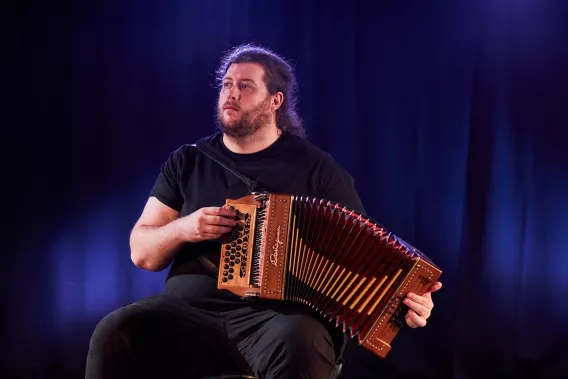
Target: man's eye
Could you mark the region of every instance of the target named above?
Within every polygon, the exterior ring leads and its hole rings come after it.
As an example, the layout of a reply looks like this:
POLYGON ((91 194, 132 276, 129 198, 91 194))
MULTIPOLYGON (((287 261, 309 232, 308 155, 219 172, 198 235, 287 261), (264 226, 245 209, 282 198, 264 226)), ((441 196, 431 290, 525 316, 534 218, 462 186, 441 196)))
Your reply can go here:
POLYGON ((231 83, 227 82, 225 83, 223 83, 223 87, 226 88, 228 88, 229 87, 231 83))

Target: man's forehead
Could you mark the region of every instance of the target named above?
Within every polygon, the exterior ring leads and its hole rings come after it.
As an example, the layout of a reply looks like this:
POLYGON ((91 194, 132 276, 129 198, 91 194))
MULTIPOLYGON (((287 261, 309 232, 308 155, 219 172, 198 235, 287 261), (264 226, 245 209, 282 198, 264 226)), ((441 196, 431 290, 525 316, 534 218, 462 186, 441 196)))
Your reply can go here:
POLYGON ((225 75, 225 78, 229 78, 235 80, 240 80, 247 79, 257 81, 261 80, 264 73, 264 70, 262 66, 256 63, 235 63, 230 65, 225 75))

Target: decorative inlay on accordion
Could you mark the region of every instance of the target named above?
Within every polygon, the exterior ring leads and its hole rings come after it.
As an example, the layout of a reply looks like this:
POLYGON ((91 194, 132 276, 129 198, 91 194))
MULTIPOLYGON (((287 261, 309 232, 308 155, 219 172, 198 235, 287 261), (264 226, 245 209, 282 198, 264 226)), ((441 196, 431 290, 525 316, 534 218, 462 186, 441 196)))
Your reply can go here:
POLYGON ((314 310, 339 327, 351 338, 356 338, 359 344, 381 357, 385 357, 391 348, 390 344, 402 326, 407 308, 402 301, 410 291, 422 295, 441 275, 441 270, 422 253, 367 217, 330 201, 284 194, 258 193, 234 200, 228 199, 225 206, 238 212, 237 226, 222 246, 217 288, 227 290, 244 298, 252 297, 301 303, 314 310))

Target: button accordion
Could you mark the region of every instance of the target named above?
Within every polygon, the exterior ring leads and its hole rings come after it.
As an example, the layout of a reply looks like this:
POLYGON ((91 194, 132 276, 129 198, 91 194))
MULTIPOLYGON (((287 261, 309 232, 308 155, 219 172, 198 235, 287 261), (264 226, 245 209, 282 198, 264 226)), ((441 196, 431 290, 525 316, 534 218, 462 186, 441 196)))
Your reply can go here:
POLYGON ((225 207, 237 211, 237 225, 222 244, 217 288, 229 291, 241 297, 293 302, 303 304, 333 323, 361 345, 380 357, 385 357, 390 350, 392 341, 403 325, 407 307, 401 302, 410 291, 422 296, 441 275, 441 270, 424 254, 366 216, 333 202, 317 198, 273 193, 255 193, 239 199, 227 199, 225 207))

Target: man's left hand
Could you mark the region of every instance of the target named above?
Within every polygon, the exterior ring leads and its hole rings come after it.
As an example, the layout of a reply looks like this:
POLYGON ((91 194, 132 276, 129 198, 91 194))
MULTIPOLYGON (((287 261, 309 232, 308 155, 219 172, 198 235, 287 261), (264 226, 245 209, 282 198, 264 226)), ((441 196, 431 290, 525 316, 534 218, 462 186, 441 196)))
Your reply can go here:
POLYGON ((420 296, 413 293, 409 293, 403 302, 406 305, 410 308, 405 316, 405 319, 408 326, 412 328, 423 327, 425 326, 434 306, 432 299, 431 294, 441 289, 443 284, 440 282, 435 282, 424 295, 420 296))

